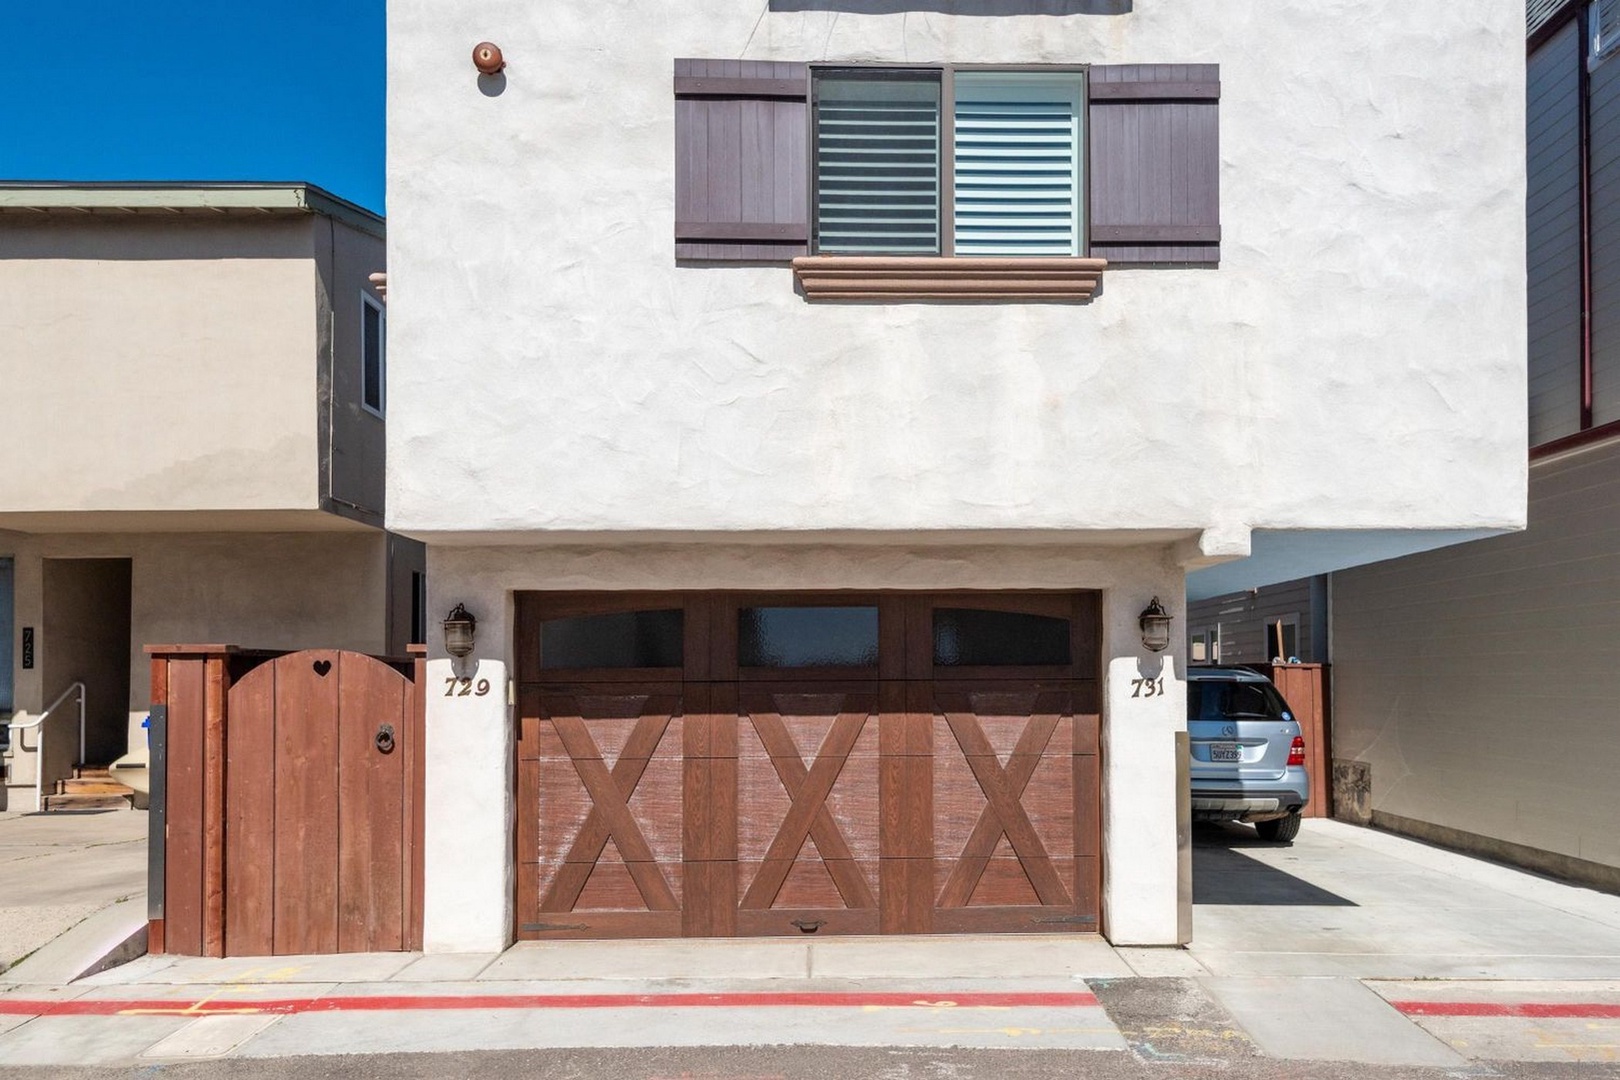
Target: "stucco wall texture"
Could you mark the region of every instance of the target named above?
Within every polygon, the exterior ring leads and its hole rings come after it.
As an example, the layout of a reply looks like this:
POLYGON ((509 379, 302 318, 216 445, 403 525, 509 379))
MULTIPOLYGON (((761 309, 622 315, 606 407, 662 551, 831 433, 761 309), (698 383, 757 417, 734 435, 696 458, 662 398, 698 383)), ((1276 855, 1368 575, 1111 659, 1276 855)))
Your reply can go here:
POLYGON ((26 403, 6 410, 8 456, 16 467, 0 470, 0 511, 262 509, 317 507, 316 317, 312 233, 309 219, 202 221, 175 217, 131 219, 49 217, 26 223, 10 217, 0 227, 0 382, 8 403, 26 403))
POLYGON ((0 383, 7 406, 5 438, 13 468, 0 470, 0 514, 151 511, 314 511, 332 499, 380 523, 383 493, 383 420, 361 408, 360 308, 369 273, 385 268, 383 242, 324 216, 203 218, 187 214, 146 216, 54 214, 0 219, 0 383))
POLYGON ((677 4, 511 0, 397 0, 389 5, 390 317, 389 527, 419 535, 615 531, 1380 528, 1518 527, 1524 519, 1525 351, 1522 4, 1484 0, 1446 11, 1401 0, 1145 0, 1123 16, 1031 14, 1057 5, 1011 0, 989 16, 983 3, 857 5, 813 0, 691 0, 677 4), (673 260, 674 144, 672 61, 681 56, 810 61, 1221 64, 1223 264, 1216 270, 1112 270, 1091 305, 806 304, 785 267, 681 267, 673 260), (505 49, 505 76, 479 81, 469 51, 485 38, 505 49))

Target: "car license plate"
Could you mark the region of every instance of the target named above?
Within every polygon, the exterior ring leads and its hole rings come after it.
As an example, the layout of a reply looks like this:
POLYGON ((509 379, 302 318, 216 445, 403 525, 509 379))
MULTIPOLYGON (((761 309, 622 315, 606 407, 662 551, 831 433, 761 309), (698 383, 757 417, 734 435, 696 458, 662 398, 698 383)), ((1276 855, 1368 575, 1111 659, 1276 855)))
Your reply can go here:
POLYGON ((1210 751, 1210 761, 1215 762, 1241 762, 1241 749, 1238 744, 1224 743, 1211 744, 1210 751))

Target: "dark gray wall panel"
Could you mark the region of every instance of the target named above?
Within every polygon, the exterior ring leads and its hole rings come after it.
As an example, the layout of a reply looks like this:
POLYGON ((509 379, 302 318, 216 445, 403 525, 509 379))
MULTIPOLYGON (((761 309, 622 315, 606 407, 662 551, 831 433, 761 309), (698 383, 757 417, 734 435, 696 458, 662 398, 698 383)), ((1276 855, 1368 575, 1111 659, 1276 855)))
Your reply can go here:
POLYGON ((1531 446, 1578 432, 1581 420, 1581 343, 1580 70, 1583 48, 1577 24, 1571 23, 1529 57, 1527 76, 1527 192, 1529 344, 1529 421, 1531 446))
POLYGON ((1611 58, 1593 68, 1590 78, 1590 198, 1592 261, 1592 358, 1593 424, 1603 424, 1620 419, 1620 63, 1611 58))
POLYGON ((1238 593, 1189 604, 1187 620, 1188 634, 1219 625, 1222 664, 1248 664, 1267 663, 1271 659, 1270 624, 1291 614, 1298 617, 1298 656, 1304 662, 1327 662, 1325 637, 1320 630, 1325 613, 1320 597, 1321 579, 1308 578, 1265 587, 1253 592, 1238 593))

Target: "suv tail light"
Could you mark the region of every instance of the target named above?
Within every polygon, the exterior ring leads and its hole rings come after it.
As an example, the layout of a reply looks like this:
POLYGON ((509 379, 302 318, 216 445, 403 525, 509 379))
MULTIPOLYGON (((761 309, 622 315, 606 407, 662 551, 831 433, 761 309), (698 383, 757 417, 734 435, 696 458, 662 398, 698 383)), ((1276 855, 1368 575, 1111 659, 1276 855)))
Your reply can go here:
POLYGON ((1305 766, 1305 744, 1302 737, 1298 736, 1293 738, 1286 766, 1305 766))

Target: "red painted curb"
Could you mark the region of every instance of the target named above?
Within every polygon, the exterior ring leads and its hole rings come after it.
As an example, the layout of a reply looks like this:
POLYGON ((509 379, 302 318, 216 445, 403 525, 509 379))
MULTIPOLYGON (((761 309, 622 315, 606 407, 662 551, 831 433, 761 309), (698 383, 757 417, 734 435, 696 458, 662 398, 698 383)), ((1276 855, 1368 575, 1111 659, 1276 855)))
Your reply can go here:
POLYGON ((965 993, 929 995, 889 992, 785 992, 761 993, 595 994, 559 995, 409 995, 242 1000, 223 995, 197 1000, 71 1000, 53 1001, 0 996, 0 1015, 53 1016, 104 1016, 137 1014, 192 1015, 293 1014, 323 1012, 542 1009, 661 1008, 674 1007, 884 1007, 933 1008, 1096 1007, 1099 1000, 1090 992, 965 993))
POLYGON ((1403 1001, 1390 1001, 1391 1005, 1404 1014, 1411 1016, 1559 1018, 1598 1019, 1620 1019, 1620 1004, 1582 1003, 1524 1003, 1403 1001))

